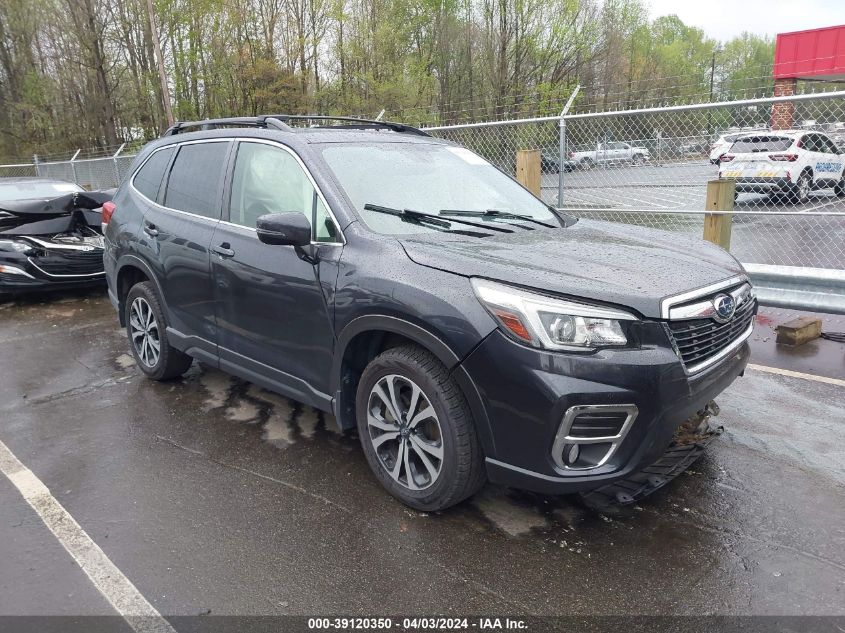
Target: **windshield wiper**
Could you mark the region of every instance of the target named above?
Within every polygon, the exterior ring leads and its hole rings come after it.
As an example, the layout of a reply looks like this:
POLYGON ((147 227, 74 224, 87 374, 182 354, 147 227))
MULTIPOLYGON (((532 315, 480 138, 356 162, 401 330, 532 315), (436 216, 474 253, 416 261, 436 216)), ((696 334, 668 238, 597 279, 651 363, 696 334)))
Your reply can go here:
MULTIPOLYGON (((445 209, 440 211, 438 215, 445 216, 458 216, 481 217, 488 217, 493 218, 517 220, 529 222, 548 228, 559 228, 554 225, 534 218, 530 216, 508 212, 493 209, 489 209, 484 211, 456 210, 445 209)), ((510 224, 514 226, 519 226, 517 225, 510 224)))
MULTIPOLYGON (((452 223, 458 223, 490 231, 508 233, 512 233, 515 231, 499 226, 494 226, 465 220, 457 218, 451 218, 447 220, 438 215, 426 213, 407 208, 401 209, 366 203, 363 208, 366 210, 392 215, 408 220, 440 227, 449 230, 452 223)), ((472 233, 474 236, 478 233, 472 233)))

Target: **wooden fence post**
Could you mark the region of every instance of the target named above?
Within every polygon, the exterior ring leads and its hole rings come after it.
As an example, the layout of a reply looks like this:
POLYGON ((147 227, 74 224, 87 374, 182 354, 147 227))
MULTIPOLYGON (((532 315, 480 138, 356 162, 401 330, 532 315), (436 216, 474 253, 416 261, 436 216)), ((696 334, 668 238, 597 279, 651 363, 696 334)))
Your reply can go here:
POLYGON ((541 157, 540 150, 518 150, 516 156, 516 179, 531 192, 540 198, 541 192, 541 157))
MULTIPOLYGON (((735 180, 729 179, 717 179, 708 181, 706 193, 706 211, 732 212, 734 208, 735 180)), ((732 213, 705 213, 703 238, 722 247, 726 250, 730 250, 732 219, 732 213)))

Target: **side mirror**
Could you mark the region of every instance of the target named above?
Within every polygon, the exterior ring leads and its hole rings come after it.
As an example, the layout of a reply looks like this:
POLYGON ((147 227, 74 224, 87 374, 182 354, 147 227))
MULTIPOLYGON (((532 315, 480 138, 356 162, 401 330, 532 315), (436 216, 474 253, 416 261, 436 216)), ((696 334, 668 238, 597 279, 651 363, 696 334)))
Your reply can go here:
POLYGON ((303 213, 297 212, 286 213, 268 214, 260 216, 256 222, 257 236, 261 242, 274 245, 305 246, 311 243, 312 228, 309 221, 303 213))

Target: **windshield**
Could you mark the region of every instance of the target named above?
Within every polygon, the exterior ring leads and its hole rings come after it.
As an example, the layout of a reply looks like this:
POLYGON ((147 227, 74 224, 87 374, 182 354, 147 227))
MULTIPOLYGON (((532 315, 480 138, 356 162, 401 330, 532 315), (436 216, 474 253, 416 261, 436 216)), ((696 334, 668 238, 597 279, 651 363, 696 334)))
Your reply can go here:
MULTIPOLYGON (((526 216, 560 225, 548 207, 481 157, 464 148, 431 143, 357 143, 353 144, 327 144, 322 150, 322 155, 353 204, 358 214, 370 229, 381 233, 398 234, 429 232, 436 229, 430 225, 410 222, 399 216, 364 210, 366 204, 437 214, 442 210, 483 211, 493 210, 526 216)), ((492 215, 481 221, 501 224, 492 215)))
POLYGON ((75 184, 63 182, 21 181, 6 183, 0 182, 0 202, 16 200, 36 199, 43 198, 47 199, 61 196, 70 193, 83 191, 83 189, 75 184))
POLYGON ((748 137, 737 140, 730 149, 730 153, 748 153, 785 151, 792 145, 793 139, 788 137, 772 136, 756 136, 754 137, 748 137))

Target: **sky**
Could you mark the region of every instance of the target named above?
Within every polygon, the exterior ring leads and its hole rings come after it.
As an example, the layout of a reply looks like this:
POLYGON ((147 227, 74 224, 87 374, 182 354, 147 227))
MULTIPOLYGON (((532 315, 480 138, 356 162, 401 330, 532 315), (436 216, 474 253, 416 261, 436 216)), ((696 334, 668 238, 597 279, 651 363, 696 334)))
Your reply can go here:
POLYGON ((845 24, 845 0, 647 0, 652 18, 675 13, 685 24, 701 28, 708 36, 724 41, 747 31, 760 35, 774 36, 778 33, 845 24))

